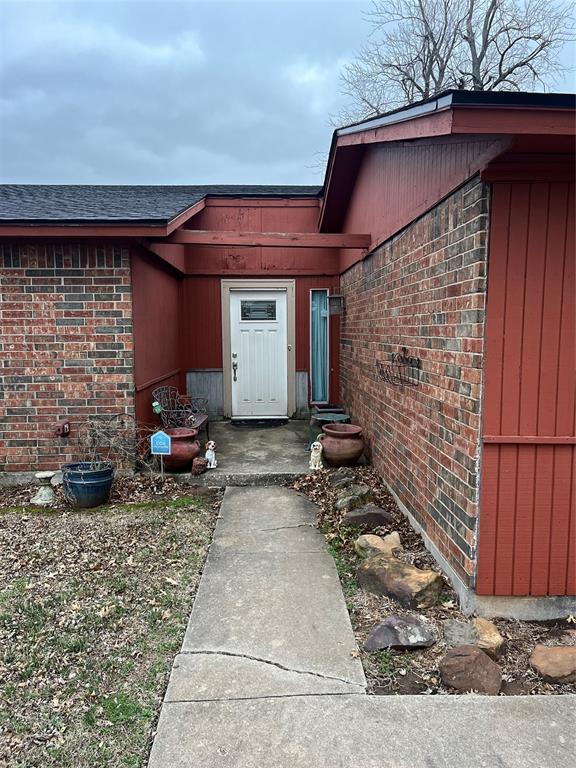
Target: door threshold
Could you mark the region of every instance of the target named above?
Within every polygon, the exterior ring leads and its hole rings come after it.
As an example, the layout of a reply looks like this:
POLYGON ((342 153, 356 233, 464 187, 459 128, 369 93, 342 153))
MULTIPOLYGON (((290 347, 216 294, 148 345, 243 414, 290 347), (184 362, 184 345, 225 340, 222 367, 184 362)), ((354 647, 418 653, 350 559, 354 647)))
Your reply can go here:
POLYGON ((270 415, 261 416, 256 415, 252 416, 234 416, 230 417, 230 421, 245 421, 256 420, 260 421, 267 420, 283 420, 288 421, 289 417, 286 415, 276 415, 268 416, 270 415))
POLYGON ((286 425, 289 421, 288 417, 249 417, 248 418, 236 417, 232 418, 230 422, 232 426, 236 428, 253 429, 263 429, 286 425))

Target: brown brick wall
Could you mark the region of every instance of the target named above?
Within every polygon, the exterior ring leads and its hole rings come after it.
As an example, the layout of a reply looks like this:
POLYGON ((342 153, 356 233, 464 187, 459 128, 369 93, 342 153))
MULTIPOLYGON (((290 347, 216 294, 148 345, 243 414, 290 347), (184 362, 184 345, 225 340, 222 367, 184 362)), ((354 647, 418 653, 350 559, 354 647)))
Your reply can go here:
POLYGON ((341 379, 343 398, 356 423, 363 425, 374 465, 466 584, 473 583, 475 565, 479 452, 488 214, 487 187, 475 178, 342 276, 341 289, 346 301, 341 334, 341 379), (379 379, 375 361, 386 361, 403 346, 422 361, 421 381, 418 387, 397 387, 379 379))
POLYGON ((13 244, 0 244, 0 471, 22 471, 57 468, 61 463, 83 457, 77 444, 79 425, 87 416, 99 413, 134 412, 132 321, 129 252, 127 248, 81 244, 13 244), (60 418, 70 419, 72 427, 70 439, 54 437, 52 424, 60 418))

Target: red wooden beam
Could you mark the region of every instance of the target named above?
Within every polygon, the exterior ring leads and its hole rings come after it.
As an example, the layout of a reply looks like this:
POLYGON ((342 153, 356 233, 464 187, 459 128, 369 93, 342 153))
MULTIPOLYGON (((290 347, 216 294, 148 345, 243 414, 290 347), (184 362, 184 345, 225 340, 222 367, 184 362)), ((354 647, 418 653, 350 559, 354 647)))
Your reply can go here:
POLYGON ((141 240, 140 244, 145 248, 183 274, 186 274, 186 266, 185 249, 183 245, 174 244, 170 245, 161 243, 151 243, 141 240))
POLYGON ((207 246, 286 247, 309 248, 337 248, 364 249, 369 247, 372 237, 368 234, 326 233, 300 233, 227 231, 193 230, 180 229, 172 233, 164 242, 172 244, 191 244, 207 246))

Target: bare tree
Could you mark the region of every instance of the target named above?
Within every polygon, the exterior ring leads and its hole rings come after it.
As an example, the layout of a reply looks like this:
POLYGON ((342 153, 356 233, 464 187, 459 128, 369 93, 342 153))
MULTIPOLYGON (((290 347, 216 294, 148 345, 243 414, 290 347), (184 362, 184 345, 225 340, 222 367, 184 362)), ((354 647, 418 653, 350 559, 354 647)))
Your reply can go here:
POLYGON ((544 89, 555 80, 559 68, 558 56, 565 43, 574 39, 574 22, 571 3, 552 0, 375 0, 367 18, 372 28, 368 43, 360 50, 353 62, 346 66, 341 76, 342 90, 350 99, 350 107, 338 116, 339 122, 361 119, 428 97, 450 88, 477 90, 529 90, 544 89))

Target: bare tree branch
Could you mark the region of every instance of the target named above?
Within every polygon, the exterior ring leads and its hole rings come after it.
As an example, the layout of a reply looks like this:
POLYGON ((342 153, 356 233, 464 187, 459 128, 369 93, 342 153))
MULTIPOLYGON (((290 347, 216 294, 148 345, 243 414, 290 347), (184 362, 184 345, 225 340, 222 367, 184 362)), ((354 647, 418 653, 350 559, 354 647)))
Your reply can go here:
POLYGON ((354 61, 345 67, 341 75, 341 90, 349 99, 351 104, 333 122, 355 121, 428 97, 450 88, 478 90, 532 90, 549 87, 562 70, 559 64, 559 54, 566 43, 575 39, 575 25, 571 2, 551 0, 373 0, 372 8, 366 15, 371 31, 367 44, 359 51, 354 61))

